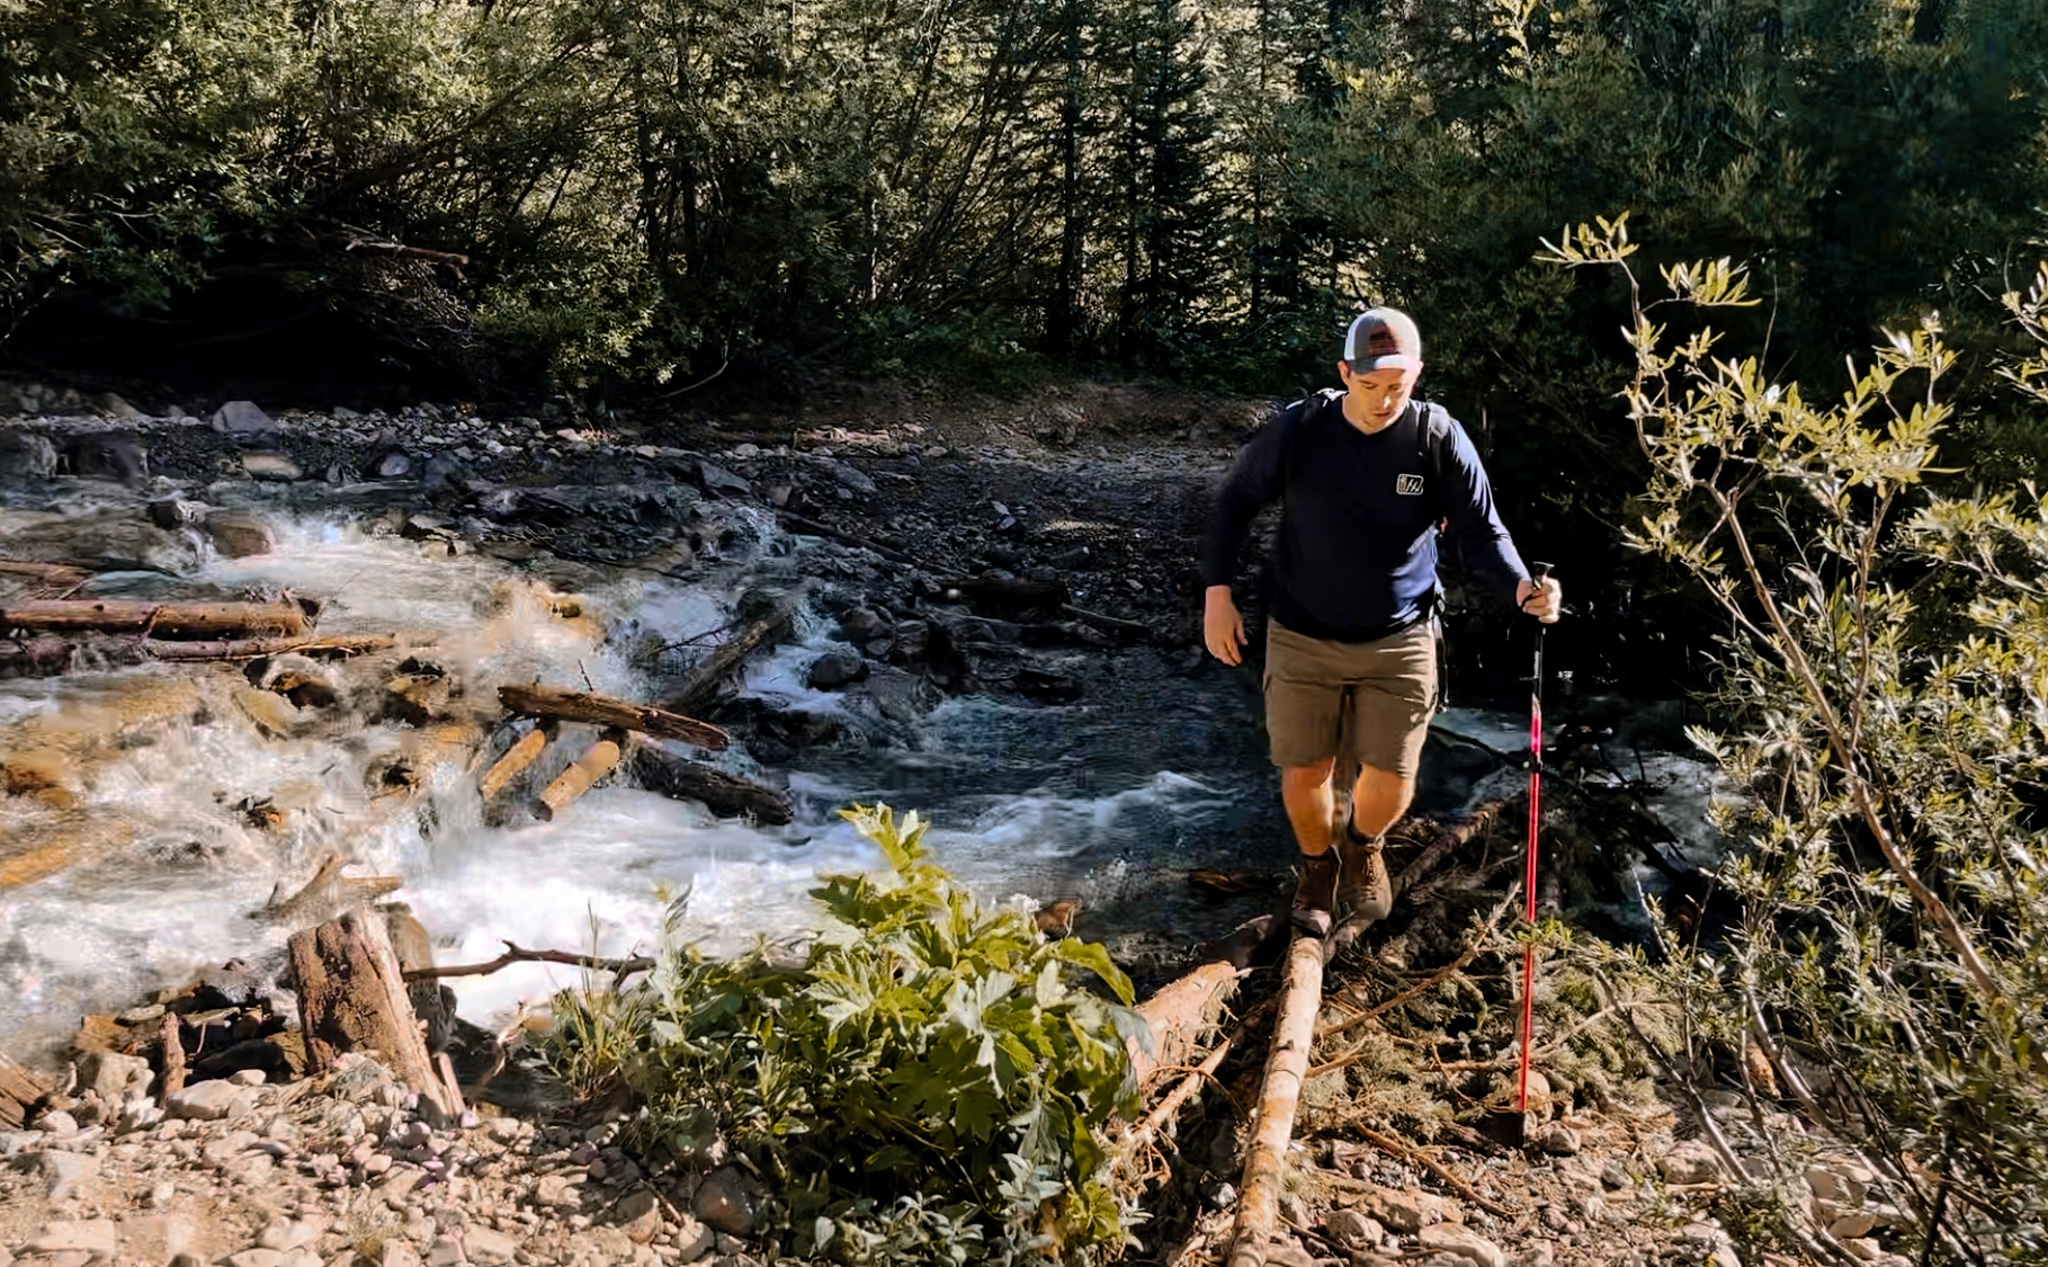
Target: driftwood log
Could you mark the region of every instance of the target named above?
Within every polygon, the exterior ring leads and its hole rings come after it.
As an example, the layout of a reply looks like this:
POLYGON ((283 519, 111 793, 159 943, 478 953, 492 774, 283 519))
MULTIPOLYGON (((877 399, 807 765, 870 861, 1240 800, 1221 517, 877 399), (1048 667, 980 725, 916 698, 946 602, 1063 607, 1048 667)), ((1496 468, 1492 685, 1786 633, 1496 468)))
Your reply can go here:
POLYGON ((1210 961, 1156 991, 1134 1009, 1147 1021, 1152 1037, 1152 1049, 1148 1053, 1133 1040, 1128 1045, 1135 1075, 1142 1086, 1157 1070, 1185 1068, 1216 1027, 1226 1004, 1234 994, 1241 974, 1230 962, 1210 961))
POLYGON ((786 792, 676 756, 653 744, 635 743, 629 752, 628 769, 633 780, 645 789, 673 799, 702 801, 719 818, 746 816, 761 824, 782 825, 793 820, 793 806, 786 792))
POLYGON ((167 604, 133 600, 30 600, 0 607, 0 627, 52 632, 145 633, 159 638, 295 637, 304 633, 309 622, 305 610, 296 603, 250 603, 238 602, 167 604))
POLYGON ((537 797, 532 807, 535 815, 543 821, 549 821, 580 797, 619 764, 626 737, 622 731, 610 728, 574 762, 564 769, 537 797))
POLYGON ((330 1072, 341 1055, 350 1052, 375 1053, 401 1082, 415 1090, 450 1122, 463 1110, 459 1090, 448 1083, 429 1053, 381 912, 357 910, 291 936, 289 951, 311 1076, 330 1072))
POLYGON ((158 1090, 159 1098, 166 1098, 185 1088, 187 1076, 187 1065, 182 1044, 181 1019, 177 1013, 167 1011, 159 1021, 159 1053, 160 1075, 158 1090))
POLYGON ((388 635, 337 636, 310 639, 290 637, 182 642, 163 642, 152 639, 142 643, 144 654, 150 658, 166 661, 205 661, 250 659, 295 652, 317 658, 343 657, 394 648, 398 639, 388 635))
POLYGON ((74 588, 91 577, 92 573, 84 568, 65 564, 0 560, 0 580, 15 579, 53 588, 64 589, 74 588))
POLYGON ((28 1116, 52 1089, 32 1072, 0 1051, 0 1128, 15 1130, 22 1129, 28 1116))
POLYGON ((530 730, 512 745, 492 766, 479 782, 479 792, 482 799, 488 801, 496 797, 509 783, 527 770, 538 758, 558 728, 551 722, 545 722, 530 730))
POLYGON ((1279 1007, 1266 1064, 1241 1191, 1227 1267, 1264 1267, 1284 1178, 1286 1152, 1308 1067, 1314 1024, 1320 1011, 1325 947, 1320 939, 1296 935, 1287 953, 1279 1007))
POLYGON ((680 686, 661 703, 664 708, 686 713, 699 710, 714 700, 729 678, 760 648, 783 636, 793 624, 798 600, 792 596, 781 599, 771 611, 750 623, 730 640, 722 644, 688 674, 680 686))
POLYGON ((499 687, 499 702, 513 713, 545 719, 580 722, 685 741, 714 751, 728 747, 730 737, 719 728, 676 712, 673 700, 660 707, 641 705, 607 695, 571 691, 556 687, 507 685, 499 687))

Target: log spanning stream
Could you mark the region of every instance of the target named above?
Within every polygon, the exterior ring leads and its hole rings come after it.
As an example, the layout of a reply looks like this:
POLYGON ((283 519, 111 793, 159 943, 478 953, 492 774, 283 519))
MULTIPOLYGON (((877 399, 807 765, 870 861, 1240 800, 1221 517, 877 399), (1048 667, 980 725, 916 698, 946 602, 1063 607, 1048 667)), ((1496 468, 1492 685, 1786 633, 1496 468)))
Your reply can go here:
MULTIPOLYGON (((1249 678, 1197 667, 1188 649, 1147 643, 1066 652, 1059 666, 1080 688, 1057 700, 999 691, 943 695, 913 674, 885 669, 840 690, 810 685, 820 656, 856 654, 812 583, 846 548, 784 534, 757 511, 736 548, 680 574, 591 568, 542 555, 513 562, 362 526, 372 517, 337 511, 268 512, 271 549, 229 558, 188 528, 119 546, 68 534, 143 517, 135 501, 78 517, 0 508, 0 559, 130 558, 64 587, 64 597, 141 602, 318 600, 318 636, 368 647, 347 658, 132 659, 135 630, 107 633, 72 657, 69 672, 0 679, 0 1050, 47 1063, 88 1013, 116 1010, 227 964, 259 979, 275 973, 293 923, 262 910, 338 853, 353 875, 394 875, 449 963, 493 959, 505 943, 619 956, 655 947, 667 898, 688 891, 686 932, 715 954, 812 925, 809 890, 820 872, 878 866, 881 860, 834 811, 854 800, 883 800, 930 816, 938 859, 989 897, 1080 901, 1079 929, 1152 981, 1169 976, 1183 950, 1271 902, 1289 853, 1249 678), (747 596, 767 589, 800 597, 786 638, 745 660, 721 709, 816 737, 767 760, 742 737, 715 753, 674 740, 636 740, 740 779, 785 789, 792 821, 715 814, 701 802, 662 795, 630 765, 556 813, 533 813, 537 791, 598 739, 597 727, 564 725, 523 780, 486 802, 478 781, 522 731, 499 705, 499 688, 538 685, 652 702, 745 621, 747 596), (1198 868, 1261 870, 1271 881, 1232 899, 1194 893, 1186 877, 1198 868)), ((576 969, 533 964, 453 981, 464 1014, 483 1023, 577 981, 576 969)), ((1518 720, 1453 717, 1491 745, 1513 746, 1518 720)), ((53 595, 28 589, 0 574, 0 608, 53 595)))

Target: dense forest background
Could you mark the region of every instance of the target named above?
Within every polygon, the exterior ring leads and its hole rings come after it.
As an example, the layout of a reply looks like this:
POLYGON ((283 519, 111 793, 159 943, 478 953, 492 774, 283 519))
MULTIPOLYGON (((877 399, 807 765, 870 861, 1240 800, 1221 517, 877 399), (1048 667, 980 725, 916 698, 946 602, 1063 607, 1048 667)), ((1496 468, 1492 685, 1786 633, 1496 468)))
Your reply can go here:
POLYGON ((1885 333, 1938 320, 1961 361, 1943 467, 2000 484, 2038 472, 2048 439, 1998 387, 1995 367, 2028 345, 1998 300, 2048 255, 2048 3, 2023 0, 1212 0, 0 0, 0 362, 29 374, 85 369, 193 378, 221 366, 307 367, 378 392, 470 399, 561 393, 575 405, 673 401, 710 374, 746 392, 791 391, 835 373, 938 378, 1005 393, 1063 373, 1152 376, 1201 389, 1274 396, 1329 379, 1337 332, 1361 303, 1395 302, 1419 317, 1431 361, 1425 388, 1475 431, 1519 536, 1602 582, 1608 611, 1628 606, 1634 557, 1619 544, 1646 471, 1624 408, 1629 288, 1616 276, 1538 262, 1567 225, 1628 211, 1641 267, 1702 256, 1750 262, 1760 305, 1721 317, 1732 347, 1762 354, 1764 374, 1829 393, 1885 333))
POLYGON ((21 354, 69 338, 211 349, 302 326, 368 332, 387 373, 458 377, 472 390, 616 392, 684 384, 734 358, 954 374, 1004 389, 1046 370, 1140 372, 1255 393, 1327 376, 1334 329, 1362 301, 1407 305, 1429 335, 1436 388, 1475 420, 1495 411, 1575 427, 1612 400, 1621 296, 1532 260, 1568 224, 1629 210, 1636 239, 1672 257, 1730 255, 1759 268, 1773 358, 1793 374, 1869 347, 1881 327, 1939 314, 1965 349, 1999 343, 2002 314, 1987 298, 2029 273, 2048 228, 2048 5, 2028 0, 1410 0, 651 0, 13 0, 0 8, 0 331, 21 354))

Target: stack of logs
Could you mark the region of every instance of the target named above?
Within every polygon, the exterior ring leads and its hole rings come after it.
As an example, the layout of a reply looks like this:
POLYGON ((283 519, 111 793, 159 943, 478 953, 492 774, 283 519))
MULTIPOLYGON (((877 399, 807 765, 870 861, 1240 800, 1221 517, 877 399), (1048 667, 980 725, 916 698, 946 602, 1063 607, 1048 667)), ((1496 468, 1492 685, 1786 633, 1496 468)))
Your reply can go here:
POLYGON ((530 806, 536 817, 548 822, 617 767, 625 765, 639 785, 672 798, 701 800, 718 812, 747 814, 760 824, 783 825, 794 817, 788 797, 775 789, 672 754, 643 737, 680 740, 711 751, 725 750, 730 738, 717 727, 671 711, 590 692, 575 692, 549 686, 500 686, 498 700, 508 712, 535 722, 485 773, 478 788, 488 804, 535 764, 547 747, 560 737, 562 722, 582 723, 600 728, 597 737, 539 793, 530 806))
MULTIPOLYGON (((311 633, 320 605, 310 600, 270 602, 161 602, 94 598, 30 597, 0 603, 0 631, 12 631, 12 645, 4 650, 5 660, 25 665, 35 672, 40 665, 60 672, 68 666, 75 639, 88 634, 125 635, 137 660, 191 661, 248 659, 290 651, 312 654, 356 654, 395 646, 391 637, 316 637, 311 633)), ((91 578, 91 572, 71 565, 0 560, 0 581, 8 592, 70 594, 91 578)))

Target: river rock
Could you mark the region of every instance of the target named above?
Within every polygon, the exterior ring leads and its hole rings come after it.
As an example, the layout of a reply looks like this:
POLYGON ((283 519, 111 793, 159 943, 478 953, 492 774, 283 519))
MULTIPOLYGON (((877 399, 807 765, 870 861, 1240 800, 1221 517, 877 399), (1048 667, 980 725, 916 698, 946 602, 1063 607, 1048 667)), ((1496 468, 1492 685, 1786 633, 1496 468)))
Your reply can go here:
POLYGON ((304 478, 304 471, 292 458, 282 453, 266 451, 244 453, 240 460, 242 470, 256 480, 271 482, 294 482, 304 478))
POLYGON ((684 1264, 695 1263, 711 1253, 716 1245, 717 1233, 693 1215, 684 1212, 675 1228, 671 1240, 677 1251, 677 1260, 684 1264))
POLYGON ((52 1149, 41 1154, 37 1163, 38 1172, 45 1186, 49 1199, 56 1202, 66 1201, 81 1194, 98 1177, 100 1160, 96 1154, 71 1152, 52 1149))
POLYGON ((1537 1133, 1532 1142, 1542 1152, 1555 1156, 1573 1156, 1581 1151, 1583 1145, 1579 1134, 1561 1121, 1545 1124, 1537 1133))
POLYGON ((1364 1212, 1397 1234, 1405 1236, 1417 1235, 1426 1226, 1444 1220, 1443 1200, 1431 1194, 1376 1187, 1363 1193, 1360 1205, 1364 1212))
POLYGON ((714 463, 703 461, 698 464, 699 483, 706 493, 713 495, 742 496, 752 493, 752 486, 749 481, 714 463))
POLYGON ((116 393, 108 392, 99 396, 95 402, 99 412, 109 418, 124 422, 146 422, 150 420, 149 415, 136 407, 116 393))
POLYGON ((1477 1267, 1506 1267, 1504 1254, 1500 1247, 1461 1224, 1445 1222, 1426 1226, 1419 1232, 1419 1242, 1424 1249, 1457 1257, 1477 1267))
POLYGON ((111 431, 72 436, 61 446, 59 465, 61 471, 80 478, 111 480, 134 486, 141 483, 148 474, 147 453, 138 437, 132 432, 111 431))
POLYGON ((209 421, 213 431, 234 434, 256 434, 272 430, 275 424, 263 410, 251 401, 238 400, 227 402, 214 412, 209 421))
POLYGON ((812 689, 835 690, 866 680, 870 671, 867 663, 860 657, 837 652, 822 655, 810 665, 807 680, 812 689))
POLYGON ((199 527, 219 553, 227 558, 240 558, 269 553, 273 550, 275 542, 270 528, 263 522, 245 514, 230 512, 215 512, 205 516, 199 527))
POLYGON ((891 637, 894 625, 887 617, 868 607, 856 606, 849 609, 840 616, 839 623, 842 634, 850 641, 857 643, 866 643, 874 639, 891 637))
POLYGON ((1709 1145, 1698 1139, 1677 1144, 1657 1159, 1658 1170, 1666 1182, 1676 1184, 1696 1184, 1714 1182, 1723 1176, 1722 1162, 1709 1145))
POLYGON ((874 496, 878 490, 873 480, 864 473, 844 462, 834 462, 832 469, 835 480, 846 488, 864 496, 874 496))
POLYGON ((728 1165, 715 1171, 703 1179, 692 1199, 692 1213, 712 1230, 738 1237, 751 1234, 753 1221, 753 1204, 741 1181, 739 1174, 728 1165))
POLYGON ((398 480, 408 478, 414 473, 416 465, 411 456, 401 450, 393 449, 373 456, 370 466, 371 473, 377 478, 383 480, 398 480))
POLYGON ((223 1079, 195 1083, 171 1094, 165 1101, 166 1112, 172 1118, 189 1120, 210 1121, 225 1119, 246 1106, 249 1092, 223 1079))
POLYGON ((1355 1210, 1339 1209, 1331 1212, 1325 1220, 1325 1231, 1340 1247, 1355 1251, 1376 1250, 1385 1237, 1385 1230, 1379 1222, 1355 1210))
POLYGON ((95 1093, 102 1102, 117 1106, 132 1096, 146 1094, 154 1075, 147 1059, 113 1052, 91 1052, 79 1060, 80 1084, 95 1093))
POLYGON ((21 1248, 31 1255, 77 1252, 110 1257, 117 1251, 119 1240, 117 1226, 111 1218, 96 1218, 81 1220, 57 1220, 46 1224, 38 1235, 21 1248))
POLYGON ((662 1214, 658 1197, 651 1191, 643 1188, 627 1193, 619 1202, 615 1210, 615 1218, 631 1240, 637 1244, 652 1243, 662 1232, 662 1214))
POLYGON ((54 476, 58 466, 58 453, 55 445, 48 439, 40 436, 10 431, 0 431, 0 478, 10 477, 44 479, 54 476))

